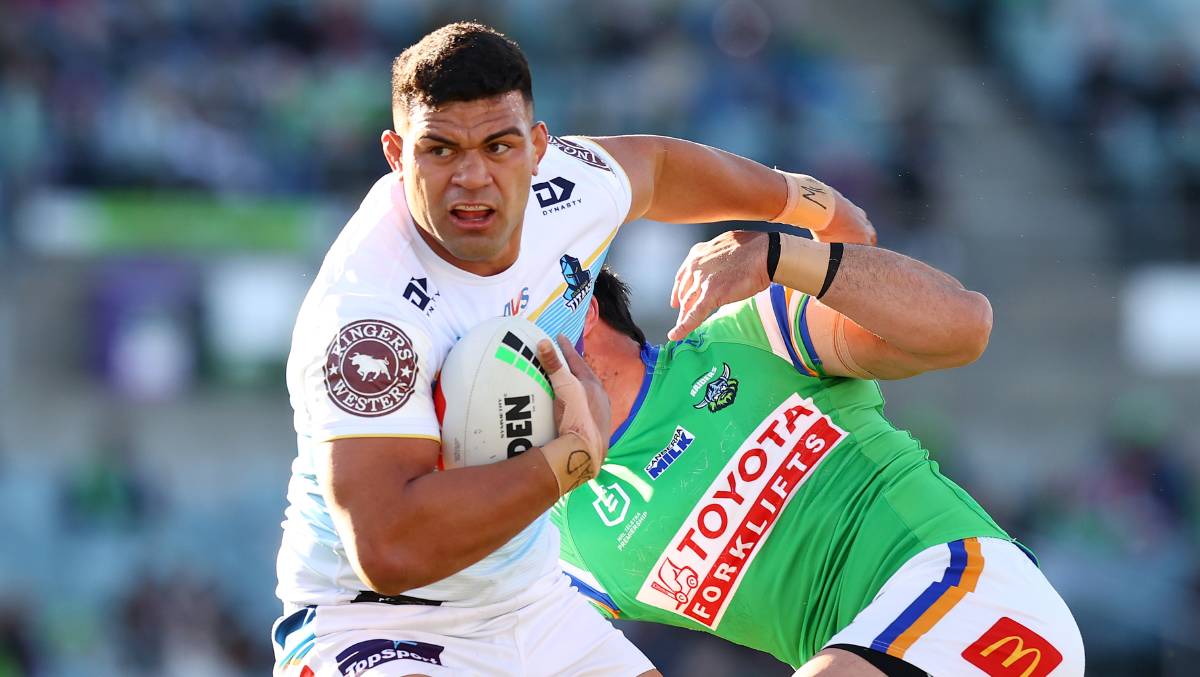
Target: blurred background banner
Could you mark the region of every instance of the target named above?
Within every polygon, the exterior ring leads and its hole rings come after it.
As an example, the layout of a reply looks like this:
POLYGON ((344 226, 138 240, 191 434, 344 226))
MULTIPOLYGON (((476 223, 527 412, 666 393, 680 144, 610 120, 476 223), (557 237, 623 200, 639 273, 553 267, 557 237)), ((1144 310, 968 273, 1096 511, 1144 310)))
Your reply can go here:
MULTIPOLYGON (((0 6, 0 482, 0 675, 263 675, 270 669, 269 624, 278 613, 273 566, 294 439, 282 371, 296 309, 328 245, 376 178, 387 171, 377 139, 389 121, 389 60, 424 33, 451 20, 478 18, 517 39, 532 61, 537 115, 557 134, 657 133, 685 137, 826 180, 868 210, 884 245, 928 261, 990 296, 996 317, 990 349, 978 364, 884 386, 893 420, 917 433, 950 476, 971 491, 1007 530, 1031 546, 1081 622, 1092 675, 1193 675, 1200 656, 1200 85, 1200 3, 1195 0, 545 0, 327 0, 8 0, 0 6)), ((632 282, 639 321, 660 342, 674 319, 666 301, 674 269, 691 245, 721 229, 637 222, 618 236, 610 261, 632 282)), ((790 669, 768 657, 690 632, 642 624, 623 627, 668 675, 789 675, 790 669)))

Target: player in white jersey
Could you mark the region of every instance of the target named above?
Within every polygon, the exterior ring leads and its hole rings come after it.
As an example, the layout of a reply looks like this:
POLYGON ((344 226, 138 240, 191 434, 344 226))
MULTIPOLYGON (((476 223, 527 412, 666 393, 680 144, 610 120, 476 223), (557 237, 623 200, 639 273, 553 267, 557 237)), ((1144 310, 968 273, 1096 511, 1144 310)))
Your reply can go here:
POLYGON ((422 674, 621 675, 657 674, 643 655, 572 593, 557 566, 558 538, 545 513, 559 496, 594 476, 607 451, 608 402, 598 381, 570 346, 580 338, 594 279, 621 224, 642 217, 666 221, 775 220, 827 231, 871 228, 860 210, 812 177, 786 174, 708 147, 663 137, 555 138, 533 116, 529 68, 515 43, 483 25, 449 24, 403 52, 393 65, 393 130, 384 131, 381 144, 392 171, 377 182, 330 250, 299 312, 287 368, 298 439, 278 564, 278 595, 286 607, 274 630, 278 675, 422 674), (459 336, 486 319, 507 314, 524 315, 559 340, 570 369, 564 368, 546 342, 537 350, 565 407, 556 440, 496 464, 436 472, 441 440, 431 387, 446 353, 459 336))

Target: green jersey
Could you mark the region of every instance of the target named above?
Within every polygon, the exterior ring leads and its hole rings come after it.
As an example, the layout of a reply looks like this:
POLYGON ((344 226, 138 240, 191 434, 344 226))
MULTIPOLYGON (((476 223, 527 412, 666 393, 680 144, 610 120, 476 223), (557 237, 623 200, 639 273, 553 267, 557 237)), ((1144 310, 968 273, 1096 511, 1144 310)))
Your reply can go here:
POLYGON ((967 493, 943 476, 918 441, 883 418, 883 397, 876 382, 825 376, 806 332, 807 295, 775 285, 750 299, 728 306, 683 340, 657 348, 644 346, 645 380, 627 421, 614 433, 608 456, 596 479, 561 499, 552 512, 561 534, 563 568, 600 610, 610 616, 665 623, 704 631, 767 652, 792 665, 801 665, 862 610, 900 566, 924 548, 968 537, 1009 537, 967 493))

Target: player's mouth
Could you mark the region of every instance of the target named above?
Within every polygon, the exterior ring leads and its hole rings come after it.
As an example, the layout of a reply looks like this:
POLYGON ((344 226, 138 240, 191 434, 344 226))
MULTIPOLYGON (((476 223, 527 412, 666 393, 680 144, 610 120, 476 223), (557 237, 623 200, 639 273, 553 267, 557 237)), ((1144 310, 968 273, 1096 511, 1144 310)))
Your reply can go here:
POLYGON ((480 203, 461 203, 453 205, 449 212, 457 227, 467 230, 482 230, 491 226, 495 220, 496 210, 488 205, 480 203))

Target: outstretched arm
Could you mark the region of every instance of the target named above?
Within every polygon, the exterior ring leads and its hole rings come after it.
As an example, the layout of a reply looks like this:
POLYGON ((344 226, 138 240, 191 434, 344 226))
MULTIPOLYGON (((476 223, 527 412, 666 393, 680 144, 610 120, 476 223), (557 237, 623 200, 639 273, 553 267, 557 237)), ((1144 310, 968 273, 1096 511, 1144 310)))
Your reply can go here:
POLYGON ((643 218, 672 223, 702 223, 731 220, 779 222, 809 229, 819 241, 839 241, 875 244, 875 232, 864 212, 831 187, 809 176, 778 171, 748 159, 698 143, 663 136, 636 135, 632 136, 598 137, 593 139, 617 160, 630 180, 632 199, 627 221, 643 218))
MULTIPOLYGON (((828 375, 889 379, 902 378, 930 370, 966 365, 978 358, 986 347, 992 323, 991 305, 983 295, 966 289, 950 275, 896 252, 874 247, 846 245, 836 275, 820 302, 811 301, 806 313, 807 329, 828 375)), ((767 276, 767 234, 736 230, 695 246, 678 272, 671 302, 680 308, 680 318, 667 337, 681 339, 720 305, 747 298, 766 288, 772 280, 767 276)), ((782 234, 780 257, 773 281, 815 297, 826 282, 830 245, 782 234)))

